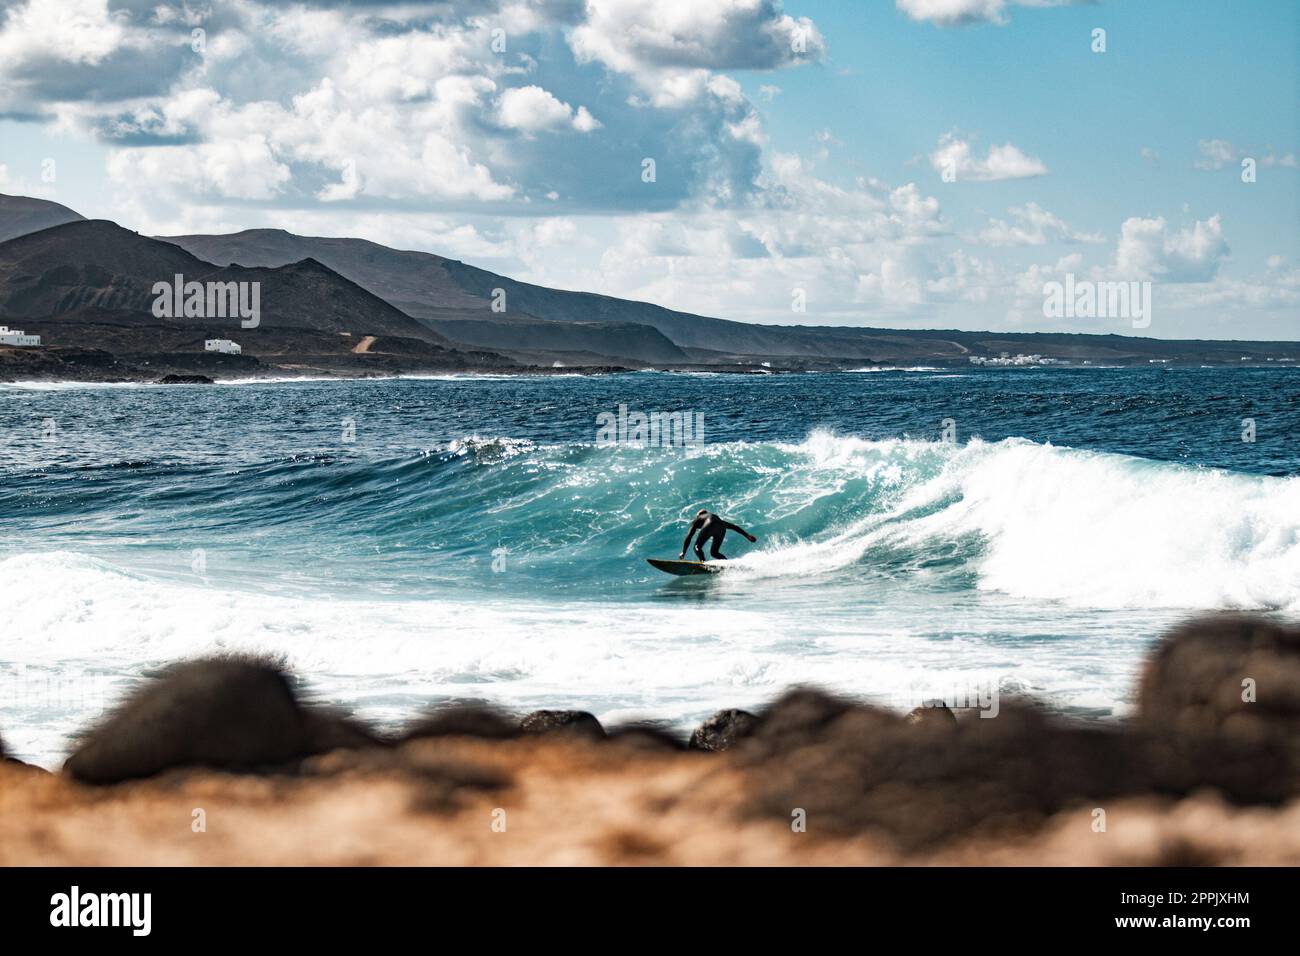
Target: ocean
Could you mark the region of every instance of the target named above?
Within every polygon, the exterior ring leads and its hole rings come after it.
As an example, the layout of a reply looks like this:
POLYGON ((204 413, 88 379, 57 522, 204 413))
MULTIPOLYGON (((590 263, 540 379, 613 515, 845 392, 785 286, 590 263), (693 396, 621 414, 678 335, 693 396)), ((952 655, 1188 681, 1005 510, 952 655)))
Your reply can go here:
POLYGON ((239 651, 269 655, 301 674, 308 694, 391 728, 438 701, 486 700, 515 710, 583 708, 608 722, 654 719, 684 730, 721 707, 756 707, 792 684, 812 683, 898 708, 985 692, 1029 693, 1062 712, 1103 722, 1128 713, 1143 656, 1162 631, 1200 611, 1248 608, 1295 620, 1300 614, 1300 376, 1295 368, 969 368, 761 376, 661 373, 249 382, 189 386, 0 384, 0 734, 16 757, 57 767, 74 734, 160 665, 182 657, 239 651), (729 534, 726 574, 674 579, 647 566, 645 557, 677 557, 691 515, 704 506, 757 535, 755 545, 729 534), (703 424, 703 441, 677 448, 599 442, 598 418, 625 413, 687 413, 703 424))

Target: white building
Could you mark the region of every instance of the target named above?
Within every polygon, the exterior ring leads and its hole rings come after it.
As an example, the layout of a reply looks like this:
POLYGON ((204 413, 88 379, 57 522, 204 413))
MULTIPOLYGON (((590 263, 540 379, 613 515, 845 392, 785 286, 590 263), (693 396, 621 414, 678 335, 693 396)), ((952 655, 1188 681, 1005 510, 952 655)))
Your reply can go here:
POLYGON ((41 342, 40 335, 29 335, 20 330, 12 330, 5 326, 0 325, 0 345, 27 347, 39 346, 41 342))
POLYGON ((205 342, 205 351, 238 355, 242 353, 242 349, 240 345, 233 341, 228 339, 207 339, 205 342))

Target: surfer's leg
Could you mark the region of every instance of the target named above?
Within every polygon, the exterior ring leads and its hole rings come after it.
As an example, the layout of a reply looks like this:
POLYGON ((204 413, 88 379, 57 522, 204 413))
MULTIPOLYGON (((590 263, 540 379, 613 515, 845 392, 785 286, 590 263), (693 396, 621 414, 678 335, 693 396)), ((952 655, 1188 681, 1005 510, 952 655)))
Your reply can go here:
POLYGON ((718 560, 726 560, 726 556, 720 552, 719 547, 720 541, 717 539, 713 539, 710 555, 711 557, 718 560))
POLYGON ((694 551, 697 558, 700 562, 705 562, 705 555, 703 549, 703 540, 697 540, 694 546, 694 551))

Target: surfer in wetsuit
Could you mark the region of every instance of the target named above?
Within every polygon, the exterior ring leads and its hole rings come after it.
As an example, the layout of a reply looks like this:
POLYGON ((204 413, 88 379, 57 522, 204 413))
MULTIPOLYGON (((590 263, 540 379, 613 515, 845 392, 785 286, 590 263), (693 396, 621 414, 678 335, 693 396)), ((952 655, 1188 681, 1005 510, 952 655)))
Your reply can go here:
POLYGON ((701 562, 705 561, 704 547, 707 541, 711 543, 710 556, 715 559, 726 560, 726 556, 721 553, 720 546, 728 530, 739 533, 751 542, 756 541, 756 537, 739 527, 726 521, 705 509, 701 509, 694 518, 684 543, 679 559, 684 559, 693 537, 697 535, 694 547, 695 554, 701 562))

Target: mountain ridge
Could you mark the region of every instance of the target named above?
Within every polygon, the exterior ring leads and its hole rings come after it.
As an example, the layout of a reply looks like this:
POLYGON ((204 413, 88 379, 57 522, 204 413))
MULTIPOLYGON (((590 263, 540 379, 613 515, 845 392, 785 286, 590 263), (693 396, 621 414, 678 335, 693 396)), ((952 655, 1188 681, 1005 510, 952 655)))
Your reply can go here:
POLYGON ((42 349, 7 348, 0 373, 12 377, 27 371, 42 374, 59 355, 41 354, 59 348, 82 363, 95 361, 86 374, 109 375, 97 352, 113 356, 122 375, 139 377, 159 368, 178 375, 232 365, 231 371, 254 373, 265 364, 328 374, 355 374, 513 368, 519 363, 500 354, 457 344, 310 257, 278 268, 210 264, 174 244, 140 235, 106 220, 79 219, 0 242, 0 318, 42 336, 42 349), (250 295, 256 287, 260 308, 255 326, 243 324, 253 316, 155 316, 156 284, 172 285, 179 274, 185 283, 235 283, 250 295), (242 348, 241 356, 219 358, 204 347, 208 338, 233 338, 242 348))
POLYGON ((0 242, 65 223, 85 219, 80 214, 56 202, 32 197, 0 194, 0 242))
POLYGON ((203 320, 205 334, 242 336, 246 358, 272 360, 280 367, 324 368, 331 374, 363 374, 387 362, 384 370, 467 368, 637 367, 797 371, 897 365, 967 366, 971 361, 1011 364, 1020 360, 1094 364, 1289 362, 1300 360, 1300 341, 1158 340, 1112 333, 1008 332, 753 324, 680 312, 649 303, 533 285, 432 253, 393 249, 366 239, 301 236, 282 229, 252 229, 229 234, 147 237, 106 220, 87 220, 55 203, 0 200, 0 234, 39 224, 50 216, 67 220, 0 242, 0 319, 28 325, 50 345, 141 357, 154 353, 183 356, 195 348, 195 320, 159 320, 149 312, 155 283, 183 273, 188 281, 261 283, 263 326, 250 334, 237 321, 203 320))

